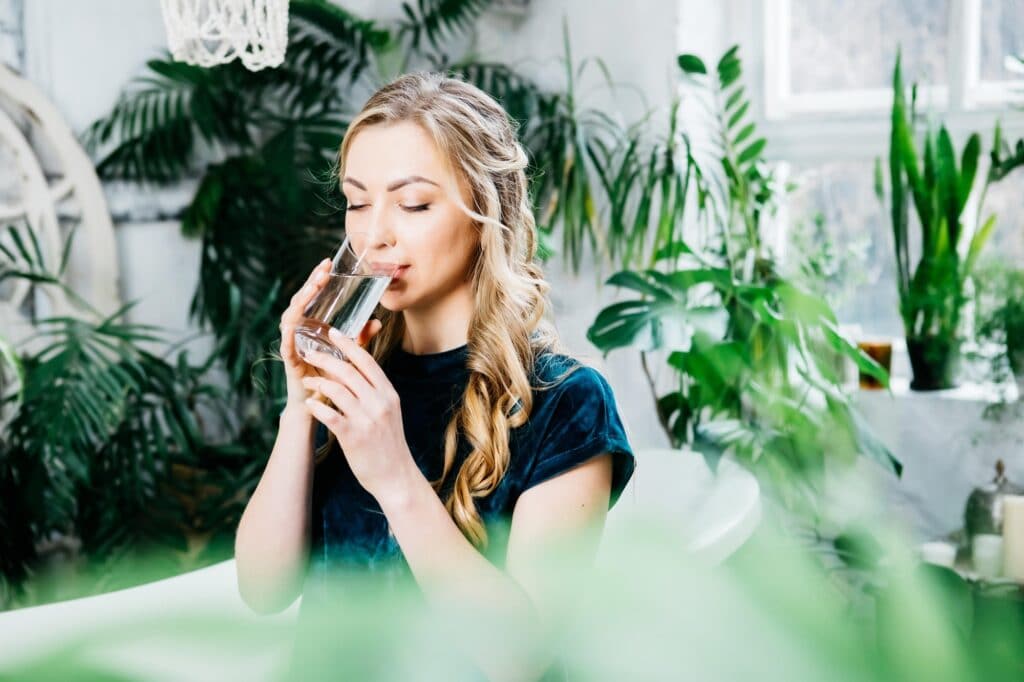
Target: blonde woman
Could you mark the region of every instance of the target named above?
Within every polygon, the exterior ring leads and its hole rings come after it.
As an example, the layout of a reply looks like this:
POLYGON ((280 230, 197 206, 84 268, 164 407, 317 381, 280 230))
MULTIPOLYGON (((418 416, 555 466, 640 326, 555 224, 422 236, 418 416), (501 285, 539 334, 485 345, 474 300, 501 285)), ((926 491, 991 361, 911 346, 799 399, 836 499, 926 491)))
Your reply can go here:
MULTIPOLYGON (((292 338, 305 306, 326 279, 330 261, 320 263, 282 317, 281 355, 286 367, 288 395, 273 453, 237 528, 236 551, 239 591, 257 612, 280 612, 302 592, 304 610, 316 578, 333 565, 410 575, 430 605, 460 599, 483 601, 538 629, 552 626, 561 594, 551 594, 536 564, 541 548, 569 536, 592 558, 607 514, 634 471, 634 459, 608 383, 597 371, 566 355, 546 315, 548 285, 535 261, 535 224, 527 192, 527 158, 506 112, 488 94, 462 81, 433 72, 404 75, 376 92, 348 128, 338 158, 339 184, 347 200, 346 229, 357 251, 367 249, 371 260, 402 265, 358 341, 331 335, 350 362, 338 361, 324 354, 297 355, 292 338)), ((475 663, 491 679, 536 679, 545 669, 525 670, 492 653, 480 652, 475 663)))

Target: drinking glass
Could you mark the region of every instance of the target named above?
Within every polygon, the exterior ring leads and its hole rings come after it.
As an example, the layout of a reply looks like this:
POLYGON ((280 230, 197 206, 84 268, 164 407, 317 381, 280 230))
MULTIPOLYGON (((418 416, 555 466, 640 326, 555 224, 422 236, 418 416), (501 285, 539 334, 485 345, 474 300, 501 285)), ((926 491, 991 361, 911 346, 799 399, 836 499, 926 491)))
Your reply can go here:
MULTIPOLYGON (((888 340, 863 340, 858 343, 859 349, 863 351, 880 365, 888 372, 891 372, 892 350, 892 342, 888 340)), ((872 376, 859 371, 859 385, 860 389, 875 390, 883 388, 882 383, 872 376)))
POLYGON ((332 326, 346 336, 355 339, 368 321, 383 294, 390 284, 398 266, 394 264, 373 264, 368 262, 365 251, 357 253, 350 239, 347 235, 333 258, 332 265, 328 280, 304 310, 304 320, 297 325, 294 338, 296 349, 301 356, 311 351, 323 352, 345 361, 344 354, 329 340, 328 331, 332 326))

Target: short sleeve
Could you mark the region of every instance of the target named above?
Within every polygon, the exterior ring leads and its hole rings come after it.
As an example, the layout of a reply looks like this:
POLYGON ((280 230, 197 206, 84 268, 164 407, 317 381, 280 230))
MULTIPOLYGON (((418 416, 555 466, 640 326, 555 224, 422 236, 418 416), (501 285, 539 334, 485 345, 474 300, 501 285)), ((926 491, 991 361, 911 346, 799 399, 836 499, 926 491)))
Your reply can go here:
POLYGON ((524 490, 556 476, 600 454, 611 453, 613 469, 609 509, 615 504, 635 470, 635 459, 619 414, 613 392, 606 379, 596 370, 587 366, 580 366, 552 389, 545 428, 535 446, 536 458, 524 484, 524 490))

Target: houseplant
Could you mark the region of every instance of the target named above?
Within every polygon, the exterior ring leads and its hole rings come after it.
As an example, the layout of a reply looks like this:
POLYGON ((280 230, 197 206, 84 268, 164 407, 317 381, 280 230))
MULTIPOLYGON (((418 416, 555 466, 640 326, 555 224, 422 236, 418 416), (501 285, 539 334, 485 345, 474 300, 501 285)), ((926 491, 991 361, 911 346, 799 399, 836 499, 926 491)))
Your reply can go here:
MULTIPOLYGON (((109 567, 126 558, 144 556, 154 570, 168 575, 190 565, 183 559, 194 518, 177 497, 181 487, 170 474, 175 466, 230 456, 235 445, 209 439, 202 421, 230 420, 220 390, 206 380, 206 367, 193 367, 184 353, 169 359, 147 352, 146 343, 162 340, 159 329, 124 321, 131 304, 104 317, 62 283, 66 263, 47 265, 32 231, 22 226, 8 226, 0 236, 0 283, 18 278, 37 287, 60 287, 78 307, 75 317, 33 318, 38 338, 45 340, 38 350, 22 351, 13 345, 16 339, 0 340, 6 349, 0 375, 12 378, 0 387, 0 609, 122 586, 110 581, 109 567), (96 580, 64 581, 51 594, 43 585, 47 557, 43 547, 74 547, 67 561, 83 571, 96 570, 96 580), (31 577, 34 589, 25 589, 31 577)), ((234 435, 222 425, 219 431, 234 435)))
POLYGON ((673 222, 671 241, 653 251, 646 269, 623 268, 607 281, 640 297, 616 302, 602 310, 588 332, 588 338, 606 354, 616 348, 637 347, 650 380, 647 353, 668 351, 667 362, 673 371, 676 389, 659 396, 651 379, 660 421, 673 447, 688 444, 704 453, 712 465, 728 449, 763 478, 787 505, 815 514, 826 458, 847 461, 861 452, 899 473, 899 462, 866 430, 841 389, 841 380, 823 346, 850 358, 864 371, 886 382, 885 372, 839 333, 834 315, 825 301, 783 276, 763 237, 764 218, 772 211, 779 194, 787 190, 773 176, 762 156, 767 143, 747 116, 750 105, 741 83, 742 70, 736 46, 722 56, 712 73, 696 55, 681 55, 678 60, 682 73, 710 103, 717 139, 710 162, 698 163, 683 137, 681 162, 661 169, 668 185, 681 187, 652 219, 657 226, 673 222), (683 219, 688 203, 693 226, 685 237, 683 219))
MULTIPOLYGON (((965 221, 965 211, 975 184, 981 150, 980 136, 971 134, 958 160, 950 134, 943 124, 937 132, 926 130, 920 155, 913 135, 916 110, 916 86, 912 88, 910 102, 906 103, 899 54, 893 72, 893 99, 888 170, 889 209, 894 239, 900 307, 913 374, 911 387, 916 390, 948 389, 956 384, 955 370, 960 348, 960 325, 967 281, 984 246, 996 224, 995 214, 980 222, 986 188, 1024 163, 1024 144, 1019 143, 1013 152, 1004 144, 998 122, 994 130, 990 167, 983 180, 973 234, 965 221), (910 208, 912 203, 921 229, 920 254, 915 264, 910 255, 910 208)), ((883 204, 886 199, 881 160, 877 160, 875 171, 875 190, 883 204)))
POLYGON ((994 376, 998 380, 1010 375, 1016 380, 1019 396, 1024 396, 1024 269, 1005 262, 997 261, 980 268, 978 273, 977 314, 977 333, 979 341, 997 343, 1002 350, 995 359, 994 376))

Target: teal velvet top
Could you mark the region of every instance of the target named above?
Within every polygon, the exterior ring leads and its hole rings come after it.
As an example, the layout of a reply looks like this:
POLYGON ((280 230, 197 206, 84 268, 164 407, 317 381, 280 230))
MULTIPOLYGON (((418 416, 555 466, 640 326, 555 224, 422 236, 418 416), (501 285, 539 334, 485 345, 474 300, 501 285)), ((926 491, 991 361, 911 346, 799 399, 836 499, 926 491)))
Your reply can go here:
MULTIPOLYGON (((609 384, 596 369, 583 365, 551 388, 534 388, 532 410, 527 423, 509 432, 510 462, 502 481, 489 496, 475 500, 478 511, 488 530, 488 545, 483 554, 497 567, 504 567, 507 530, 516 501, 523 492, 602 453, 611 453, 614 461, 609 508, 616 503, 634 470, 635 460, 609 384)), ((312 531, 310 561, 304 587, 302 610, 311 609, 321 585, 333 568, 368 572, 386 582, 411 581, 411 572, 375 498, 358 484, 336 440, 332 450, 315 469, 312 500, 312 531)), ((416 463, 429 481, 437 479, 443 470, 443 430, 460 402, 469 378, 467 345, 438 353, 414 355, 397 347, 381 366, 400 397, 405 438, 416 463)), ((530 378, 533 387, 555 381, 580 361, 561 354, 547 353, 539 355, 530 378)), ((470 448, 463 438, 459 438, 455 461, 441 492, 443 500, 470 448)), ((317 449, 327 441, 327 428, 318 424, 314 442, 317 449)))
MULTIPOLYGON (((612 452, 613 470, 610 506, 615 503, 634 470, 634 458, 609 384, 597 370, 583 365, 551 389, 534 390, 533 410, 526 424, 509 432, 510 465, 497 489, 490 496, 474 500, 484 523, 509 520, 518 497, 526 490, 600 454, 612 452)), ((333 449, 315 470, 313 487, 311 563, 379 571, 408 570, 395 539, 389 533, 386 519, 376 500, 357 482, 336 440, 333 449)), ((467 367, 468 345, 437 353, 416 356, 397 348, 381 366, 400 397, 405 438, 415 461, 429 481, 440 476, 443 466, 443 433, 448 421, 460 403, 470 374, 467 367)), ((531 383, 554 381, 579 361, 563 355, 548 354, 539 356, 531 383)), ((504 537, 489 537, 487 557, 498 566, 504 565, 504 537)), ((470 447, 460 438, 455 461, 441 494, 447 493, 470 447)), ((315 448, 326 442, 327 429, 321 424, 316 428, 315 448)))

